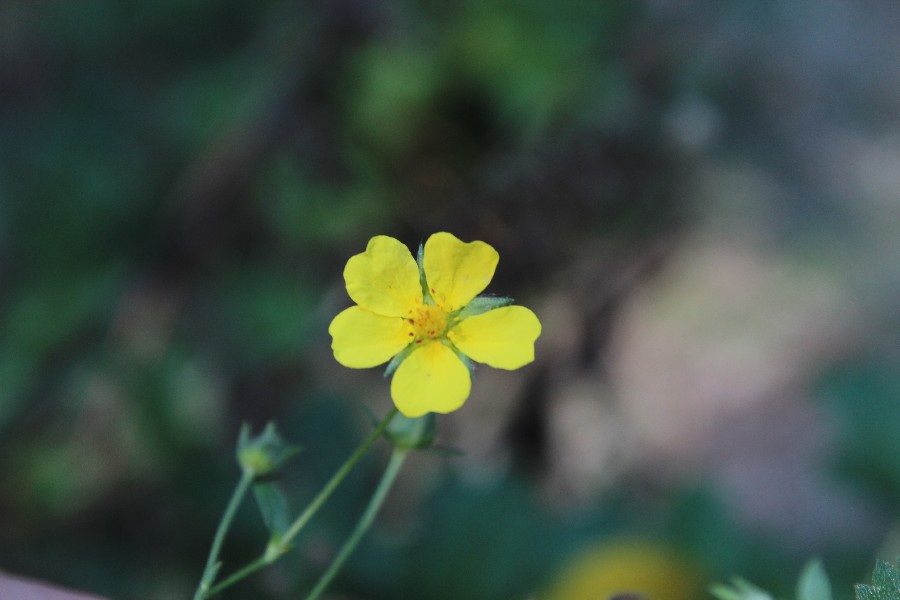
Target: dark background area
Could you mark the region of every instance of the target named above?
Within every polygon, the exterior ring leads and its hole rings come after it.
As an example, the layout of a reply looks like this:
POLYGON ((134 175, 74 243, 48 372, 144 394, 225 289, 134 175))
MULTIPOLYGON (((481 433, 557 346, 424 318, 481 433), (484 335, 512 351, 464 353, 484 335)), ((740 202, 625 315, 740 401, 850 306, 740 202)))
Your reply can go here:
MULTIPOLYGON (((304 447, 280 481, 298 510, 363 437, 369 422, 364 406, 383 414, 390 392, 379 371, 344 370, 332 359, 326 325, 349 301, 343 290, 342 265, 374 235, 389 234, 414 247, 436 230, 490 243, 502 258, 489 292, 511 296, 535 311, 544 323, 534 365, 513 373, 479 369, 466 407, 440 420, 439 442, 463 454, 420 453, 410 462, 376 527, 333 587, 333 598, 442 600, 565 599, 606 590, 603 577, 661 581, 671 600, 704 596, 707 583, 739 574, 786 596, 803 562, 821 555, 840 599, 869 574, 874 557, 895 558, 900 497, 900 122, 900 6, 891 0, 562 2, 211 1, 6 0, 0 14, 0 568, 124 600, 187 598, 198 580, 216 524, 238 474, 233 457, 239 424, 275 421, 286 438, 304 447)), ((350 478, 284 561, 224 597, 289 598, 309 588, 363 508, 386 457, 381 445, 350 478)), ((256 556, 266 543, 260 518, 248 504, 225 548, 226 570, 256 556)))

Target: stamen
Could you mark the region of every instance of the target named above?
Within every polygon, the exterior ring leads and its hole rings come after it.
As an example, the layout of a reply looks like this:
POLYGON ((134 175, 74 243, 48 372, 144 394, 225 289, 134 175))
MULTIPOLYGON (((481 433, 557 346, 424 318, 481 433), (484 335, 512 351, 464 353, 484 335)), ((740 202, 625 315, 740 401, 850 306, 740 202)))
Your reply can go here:
POLYGON ((430 339, 436 339, 444 335, 448 327, 448 313, 442 308, 435 305, 425 305, 418 308, 413 317, 409 319, 413 326, 418 344, 421 340, 430 339))

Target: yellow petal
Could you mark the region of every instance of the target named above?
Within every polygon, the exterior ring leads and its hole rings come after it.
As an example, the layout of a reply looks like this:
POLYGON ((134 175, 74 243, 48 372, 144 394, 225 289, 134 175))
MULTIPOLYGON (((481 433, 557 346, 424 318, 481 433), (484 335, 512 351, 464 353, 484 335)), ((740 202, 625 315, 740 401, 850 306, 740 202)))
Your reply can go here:
POLYGON ((486 288, 493 276, 499 257, 495 249, 486 243, 479 241, 464 243, 450 233, 442 232, 431 235, 425 244, 423 265, 427 281, 435 301, 447 311, 452 312, 464 306, 486 288))
POLYGON ((473 360, 496 368, 507 369, 517 369, 534 360, 534 343, 541 333, 541 325, 535 314, 530 310, 521 306, 507 306, 465 319, 448 332, 448 337, 461 352, 473 360))
POLYGON ((468 369, 450 347, 436 341, 425 343, 422 347, 415 350, 401 363, 394 374, 391 385, 391 394, 395 404, 401 413, 408 417, 418 417, 430 412, 448 413, 460 408, 470 394, 471 381, 468 369))
POLYGON ((335 358, 340 364, 352 368, 369 368, 385 363, 402 350, 413 338, 413 329, 410 323, 398 317, 388 317, 376 314, 355 305, 339 313, 332 321, 328 330, 333 339, 332 346, 335 358))
POLYGON ((348 294, 360 306, 372 312, 387 316, 402 316, 422 300, 422 292, 417 264, 407 247, 397 240, 387 236, 375 236, 369 242, 365 252, 354 256, 349 259, 344 270, 344 277, 348 294))
MULTIPOLYGON (((698 565, 690 562, 685 554, 661 545, 635 539, 615 542, 588 549, 568 561, 557 575, 555 583, 540 597, 545 600, 577 600, 622 597, 622 590, 627 590, 642 598, 650 598, 672 600, 688 600, 704 597, 705 578, 698 565)), ((769 596, 760 594, 763 599, 769 596)), ((754 597, 749 593, 745 597, 754 597)))

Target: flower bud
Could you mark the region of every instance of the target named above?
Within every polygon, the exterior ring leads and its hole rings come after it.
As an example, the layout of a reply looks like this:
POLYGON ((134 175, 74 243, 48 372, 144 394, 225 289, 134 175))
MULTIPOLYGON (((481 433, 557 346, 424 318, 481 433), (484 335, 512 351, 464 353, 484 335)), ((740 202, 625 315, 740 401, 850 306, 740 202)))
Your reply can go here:
POLYGON ((243 471, 252 475, 254 479, 270 475, 276 471, 290 458, 300 451, 299 447, 288 445, 277 432, 273 423, 269 423, 261 434, 255 437, 250 437, 250 428, 245 423, 241 430, 238 444, 237 459, 243 471))

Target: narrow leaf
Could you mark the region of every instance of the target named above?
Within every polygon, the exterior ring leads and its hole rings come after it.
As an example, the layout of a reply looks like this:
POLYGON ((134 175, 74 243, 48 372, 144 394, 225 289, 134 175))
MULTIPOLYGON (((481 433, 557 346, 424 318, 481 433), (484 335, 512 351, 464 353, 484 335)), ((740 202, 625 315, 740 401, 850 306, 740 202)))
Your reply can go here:
POLYGON ((253 491, 263 519, 266 526, 272 536, 279 536, 287 530, 290 524, 287 501, 280 489, 272 482, 264 481, 253 484, 253 491))
POLYGON ((735 578, 728 584, 715 584, 710 587, 710 593, 719 600, 772 600, 772 596, 766 592, 747 581, 739 578, 735 578))
POLYGON ((815 559, 807 563, 802 572, 799 578, 797 586, 796 595, 796 600, 831 600, 832 594, 830 583, 826 572, 820 560, 815 559))

